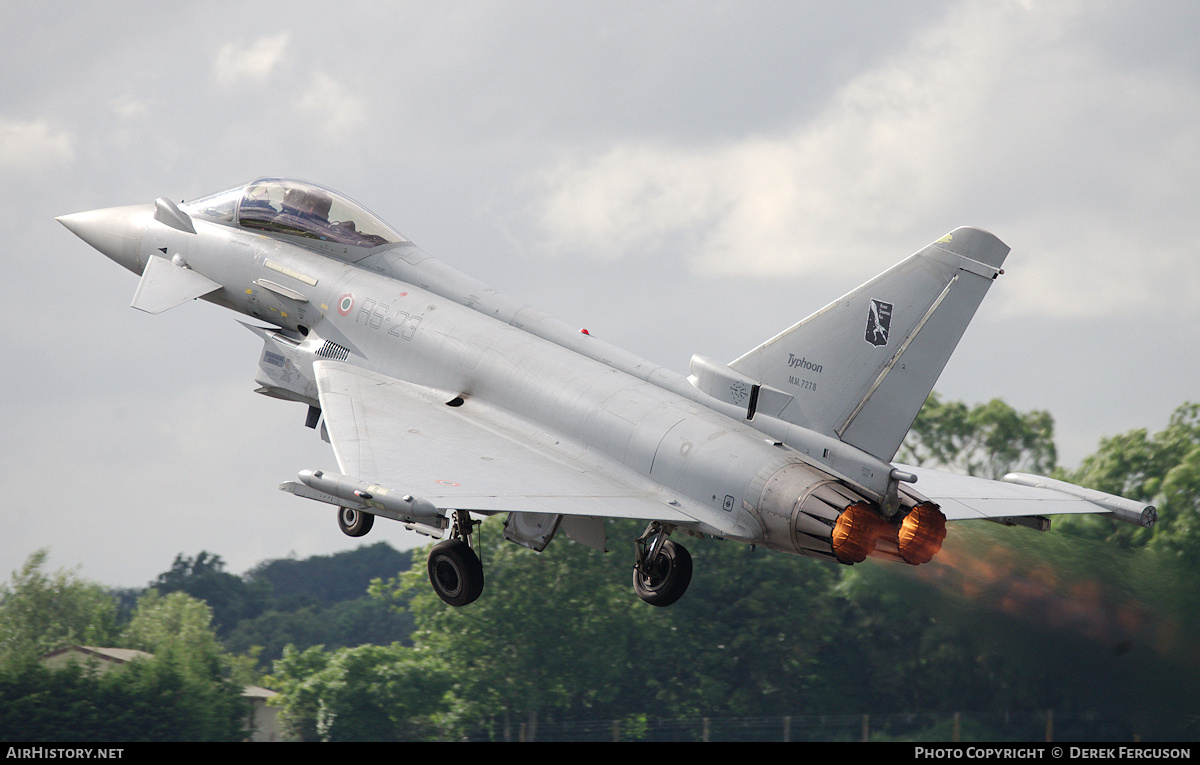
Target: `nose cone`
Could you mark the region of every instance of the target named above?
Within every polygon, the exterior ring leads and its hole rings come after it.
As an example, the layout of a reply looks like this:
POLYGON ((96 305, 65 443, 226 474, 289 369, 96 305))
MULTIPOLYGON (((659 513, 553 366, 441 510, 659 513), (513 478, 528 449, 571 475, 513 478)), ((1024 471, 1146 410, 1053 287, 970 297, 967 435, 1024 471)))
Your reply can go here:
POLYGON ((140 273, 141 269, 138 260, 141 238, 148 220, 153 214, 153 204, 101 209, 61 216, 56 219, 77 236, 111 259, 135 273, 140 273))

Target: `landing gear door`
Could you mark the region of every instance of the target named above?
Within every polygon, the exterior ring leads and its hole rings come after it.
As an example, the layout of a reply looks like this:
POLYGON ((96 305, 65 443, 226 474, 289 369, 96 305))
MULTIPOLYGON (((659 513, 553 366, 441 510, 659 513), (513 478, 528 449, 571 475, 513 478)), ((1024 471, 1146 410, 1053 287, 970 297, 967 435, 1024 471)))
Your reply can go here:
POLYGON ((554 536, 562 519, 563 515, 544 513, 530 513, 510 512, 506 523, 504 535, 507 540, 541 553, 554 536))

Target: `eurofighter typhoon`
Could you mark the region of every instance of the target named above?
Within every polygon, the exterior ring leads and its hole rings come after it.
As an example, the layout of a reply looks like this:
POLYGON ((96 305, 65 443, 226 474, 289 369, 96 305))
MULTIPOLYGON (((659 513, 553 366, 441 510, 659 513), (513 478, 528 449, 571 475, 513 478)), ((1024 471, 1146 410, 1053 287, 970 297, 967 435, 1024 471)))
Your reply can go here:
POLYGON ((999 274, 1009 248, 989 232, 967 227, 956 229, 865 284, 728 363, 695 355, 687 377, 647 362, 500 293, 425 252, 361 205, 321 185, 283 178, 264 178, 180 205, 167 200, 58 217, 72 233, 140 277, 131 306, 155 314, 199 297, 257 320, 246 326, 264 341, 255 378, 260 394, 307 405, 306 423, 332 446, 338 470, 305 469, 280 489, 333 507, 342 532, 357 537, 367 533, 378 516, 440 540, 428 555, 428 576, 439 598, 456 607, 470 604, 484 591, 484 571, 472 540, 480 517, 505 513, 504 536, 515 543, 541 552, 560 532, 578 543, 605 549, 605 518, 640 519, 648 524, 634 546, 633 583, 639 598, 660 607, 681 598, 692 576, 691 558, 678 536, 713 537, 851 565, 872 556, 920 566, 940 551, 949 521, 983 519, 1047 529, 1052 514, 1103 513, 1147 527, 1157 519, 1154 507, 1042 477, 1012 473, 999 482, 892 464, 892 459, 985 294, 999 274))

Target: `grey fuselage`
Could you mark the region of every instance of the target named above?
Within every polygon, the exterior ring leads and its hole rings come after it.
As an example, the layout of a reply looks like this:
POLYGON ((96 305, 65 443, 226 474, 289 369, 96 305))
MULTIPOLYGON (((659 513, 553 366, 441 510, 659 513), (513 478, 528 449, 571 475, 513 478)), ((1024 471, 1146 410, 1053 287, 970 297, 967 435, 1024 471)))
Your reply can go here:
MULTIPOLYGON (((164 222, 151 205, 100 212, 123 212, 125 223, 110 233, 110 257, 140 275, 151 257, 167 257, 221 285, 203 298, 279 327, 306 359, 327 358, 330 346, 347 362, 393 378, 486 401, 531 427, 531 438, 552 441, 556 449, 582 461, 600 464, 632 485, 659 492, 663 501, 694 519, 689 531, 764 545, 788 552, 832 558, 828 536, 840 512, 855 501, 881 502, 892 466, 832 437, 761 414, 748 421, 747 409, 717 400, 694 388, 686 376, 657 366, 535 310, 459 272, 407 242, 366 249, 263 233, 192 215, 195 234, 164 222)), ((311 374, 300 365, 300 378, 268 393, 318 406, 311 374)))

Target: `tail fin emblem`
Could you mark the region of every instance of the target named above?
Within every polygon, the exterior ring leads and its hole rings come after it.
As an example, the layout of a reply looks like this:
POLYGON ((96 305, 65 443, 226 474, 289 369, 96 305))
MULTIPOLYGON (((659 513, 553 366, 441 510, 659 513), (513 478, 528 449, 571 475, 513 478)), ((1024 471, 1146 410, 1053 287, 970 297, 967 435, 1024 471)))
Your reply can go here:
POLYGON ((882 346, 887 344, 889 335, 893 308, 892 304, 878 300, 872 299, 868 313, 865 331, 865 340, 875 346, 882 346))

